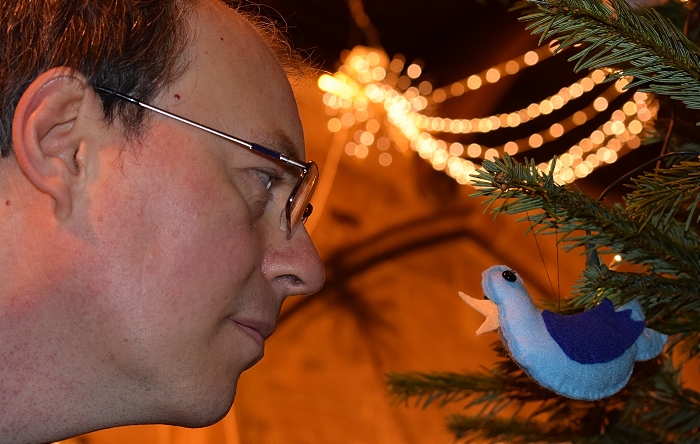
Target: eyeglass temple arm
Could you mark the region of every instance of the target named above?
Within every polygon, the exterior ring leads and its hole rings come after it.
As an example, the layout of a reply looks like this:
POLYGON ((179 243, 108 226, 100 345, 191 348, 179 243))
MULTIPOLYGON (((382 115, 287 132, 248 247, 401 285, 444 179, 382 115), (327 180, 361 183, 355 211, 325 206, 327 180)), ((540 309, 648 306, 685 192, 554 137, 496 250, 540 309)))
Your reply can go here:
POLYGON ((301 168, 306 171, 308 166, 285 155, 261 145, 244 140, 219 131, 215 129, 182 117, 141 101, 132 97, 104 87, 95 86, 94 89, 107 93, 146 109, 200 129, 245 147, 253 151, 283 162, 294 165, 301 168))

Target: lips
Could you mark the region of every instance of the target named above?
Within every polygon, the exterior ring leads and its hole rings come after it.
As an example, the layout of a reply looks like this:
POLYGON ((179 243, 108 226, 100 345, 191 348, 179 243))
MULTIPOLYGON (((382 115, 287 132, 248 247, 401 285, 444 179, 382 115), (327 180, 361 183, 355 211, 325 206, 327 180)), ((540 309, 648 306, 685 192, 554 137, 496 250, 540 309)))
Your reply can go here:
POLYGON ((275 328, 274 323, 253 319, 247 319, 229 318, 235 325, 262 347, 264 344, 264 340, 268 338, 273 332, 275 328))

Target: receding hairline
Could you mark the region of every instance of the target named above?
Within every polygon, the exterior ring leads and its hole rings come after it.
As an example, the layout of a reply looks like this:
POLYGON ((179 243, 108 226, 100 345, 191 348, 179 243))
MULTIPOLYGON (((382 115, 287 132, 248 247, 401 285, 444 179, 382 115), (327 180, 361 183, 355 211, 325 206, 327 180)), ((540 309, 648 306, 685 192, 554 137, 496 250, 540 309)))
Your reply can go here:
MULTIPOLYGON (((306 56, 294 48, 286 34, 288 29, 287 23, 280 17, 282 23, 280 24, 270 17, 261 13, 261 6, 252 2, 248 2, 244 5, 242 1, 238 0, 219 0, 243 18, 252 27, 271 50, 277 60, 281 65, 288 77, 292 80, 300 80, 308 71, 313 69, 306 56)), ((206 0, 197 0, 199 2, 206 0)))

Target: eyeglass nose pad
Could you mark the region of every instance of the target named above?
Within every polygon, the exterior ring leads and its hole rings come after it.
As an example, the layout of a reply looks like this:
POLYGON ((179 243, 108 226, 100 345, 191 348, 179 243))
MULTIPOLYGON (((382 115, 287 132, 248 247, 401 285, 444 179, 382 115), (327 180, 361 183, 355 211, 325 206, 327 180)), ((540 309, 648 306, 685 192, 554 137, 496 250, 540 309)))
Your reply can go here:
POLYGON ((279 223, 279 229, 284 232, 288 232, 289 234, 289 230, 288 223, 286 213, 287 212, 283 211, 280 216, 279 223))

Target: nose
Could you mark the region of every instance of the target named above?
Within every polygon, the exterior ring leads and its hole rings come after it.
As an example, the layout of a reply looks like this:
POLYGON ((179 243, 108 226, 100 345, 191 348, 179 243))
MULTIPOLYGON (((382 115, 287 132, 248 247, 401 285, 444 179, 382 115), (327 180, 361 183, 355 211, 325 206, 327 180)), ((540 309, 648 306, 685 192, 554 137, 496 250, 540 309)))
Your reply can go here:
POLYGON ((325 274, 323 264, 317 251, 304 225, 298 227, 291 239, 286 239, 286 233, 277 229, 266 249, 262 264, 263 274, 279 293, 285 296, 312 294, 321 289, 325 279, 325 274))

